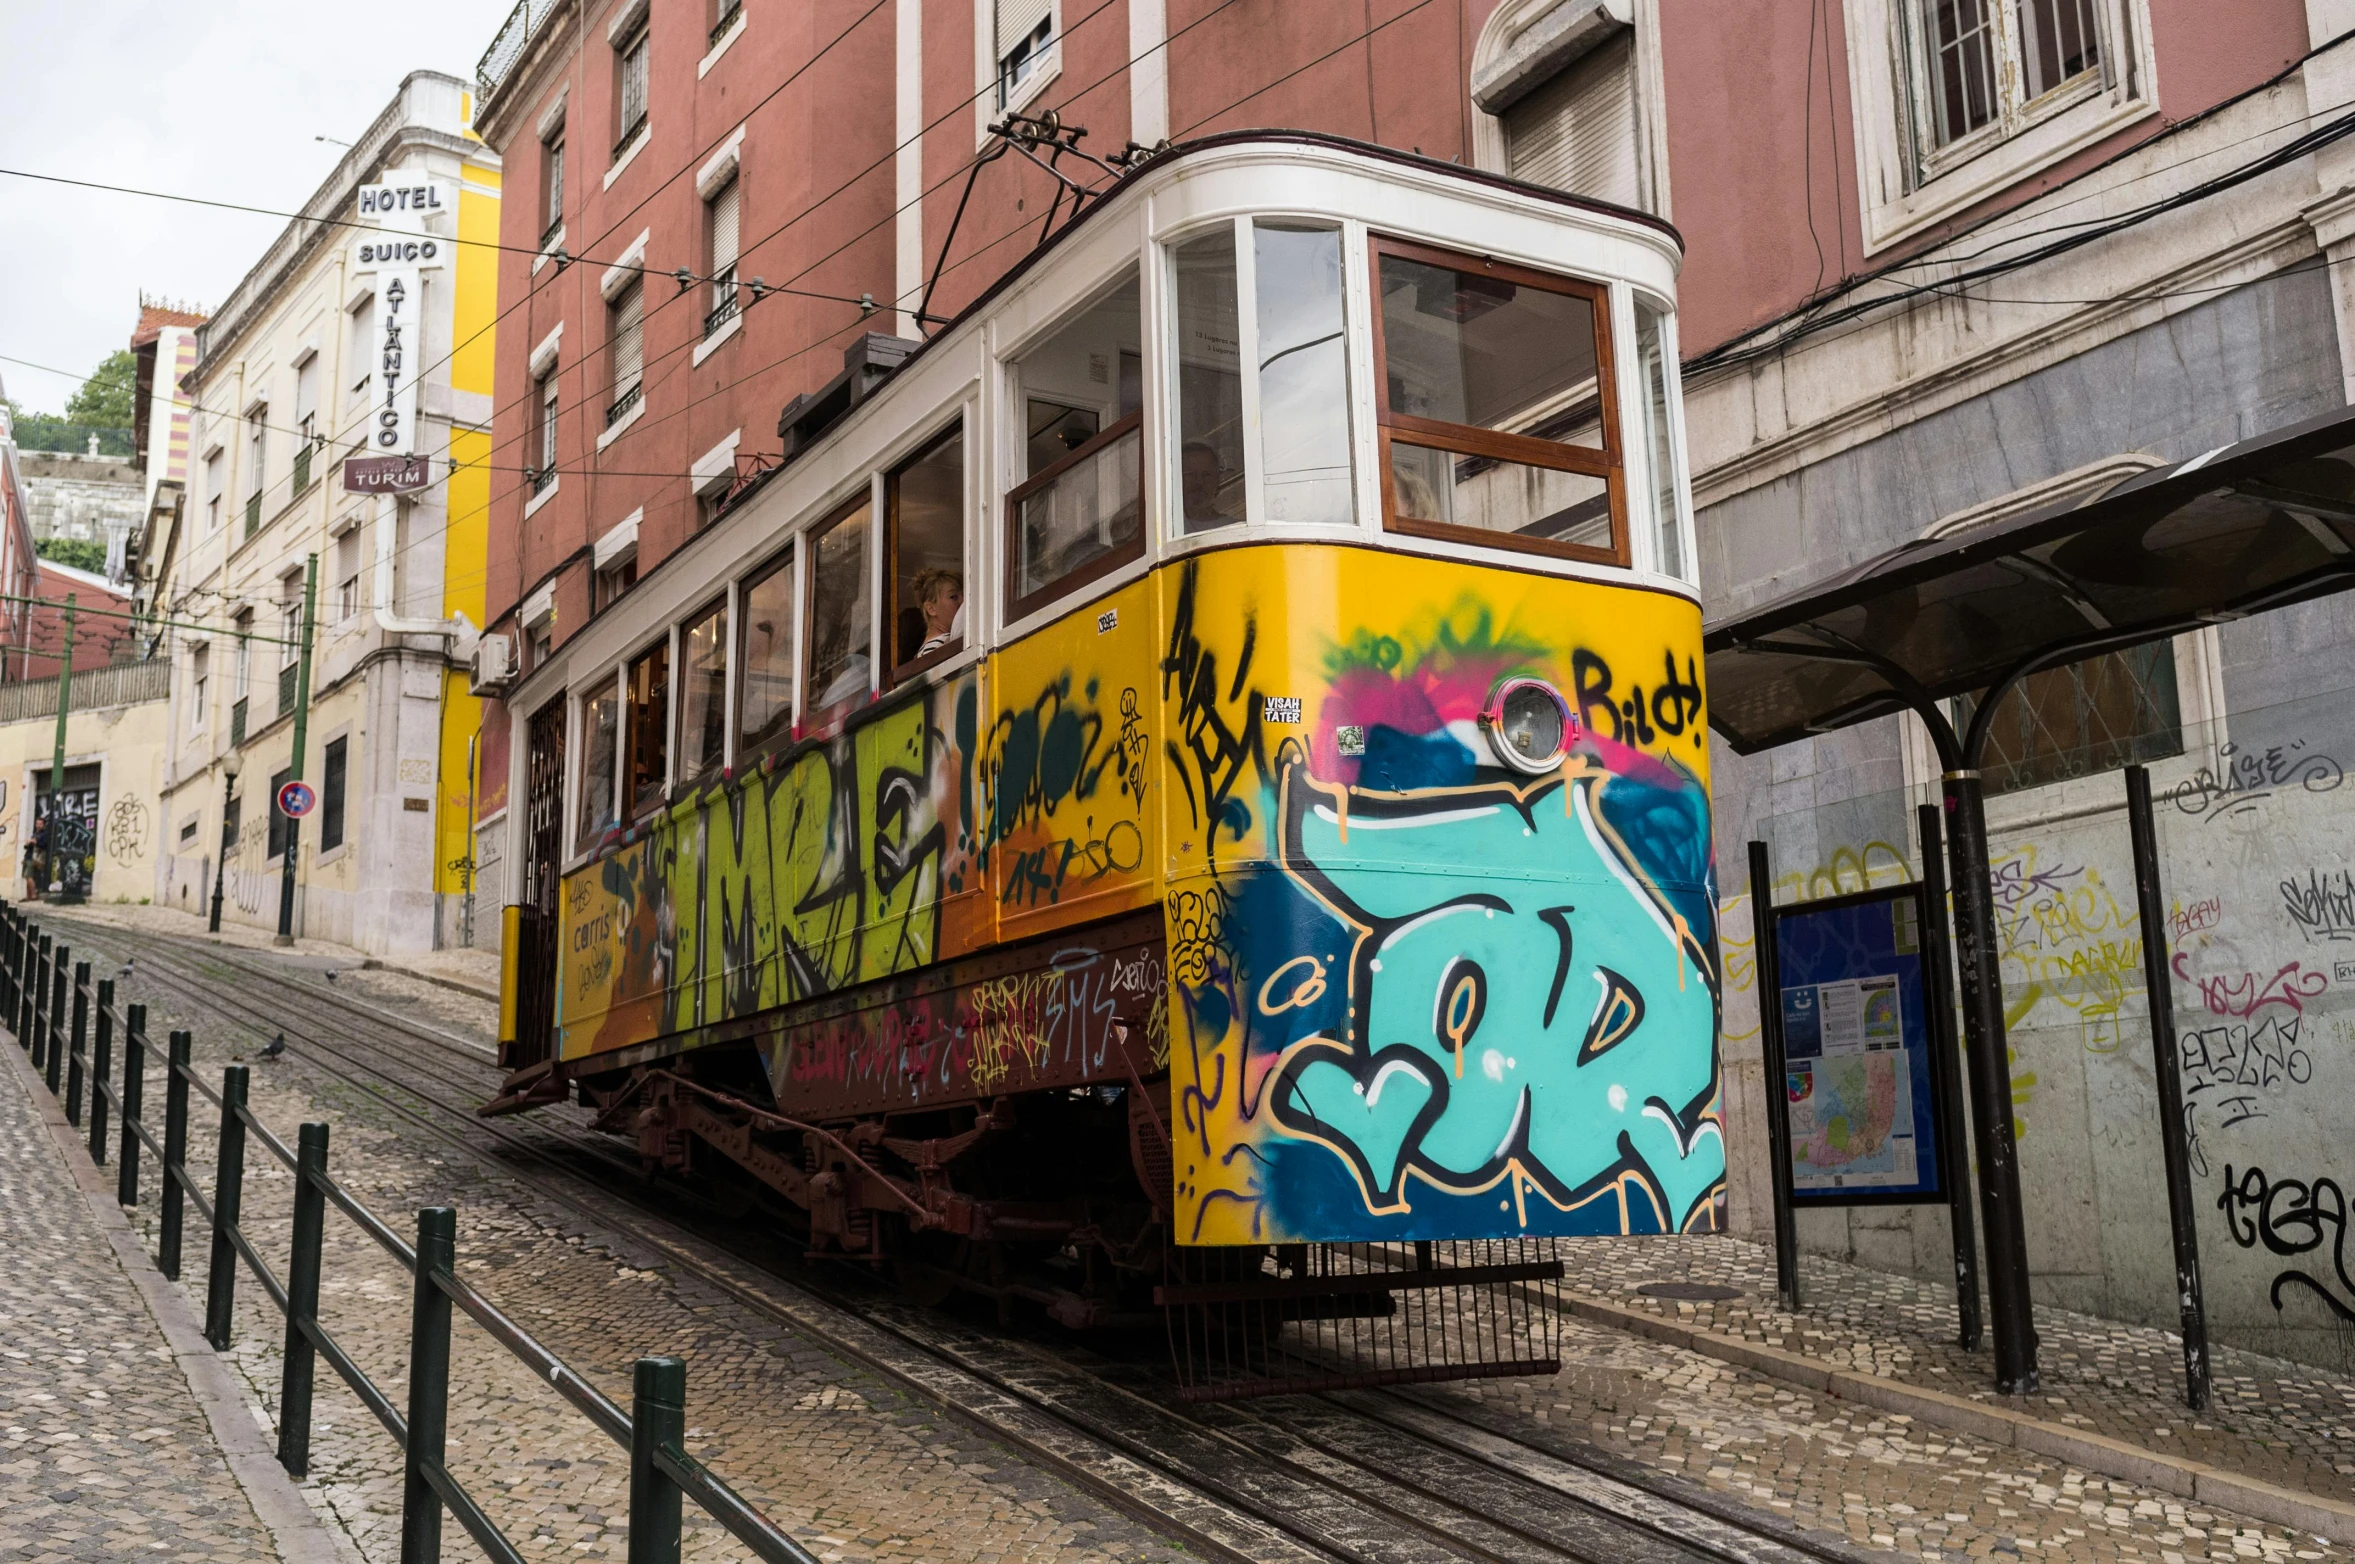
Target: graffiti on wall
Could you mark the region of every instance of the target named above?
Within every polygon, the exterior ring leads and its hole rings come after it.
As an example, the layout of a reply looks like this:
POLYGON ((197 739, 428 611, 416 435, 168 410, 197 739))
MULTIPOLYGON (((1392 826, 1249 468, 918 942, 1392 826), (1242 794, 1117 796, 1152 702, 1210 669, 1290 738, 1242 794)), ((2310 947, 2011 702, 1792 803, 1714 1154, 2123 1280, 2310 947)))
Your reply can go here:
POLYGON ((2295 790, 2307 793, 2335 792, 2344 781, 2344 769, 2336 758, 2302 738, 2257 750, 2228 741, 2217 746, 2212 759, 2167 794, 2179 812, 2205 824, 2247 816, 2275 794, 2295 790))
POLYGON ((2307 1180, 2270 1178, 2262 1168, 2252 1165, 2237 1173, 2228 1165, 2218 1203, 2232 1241, 2243 1250, 2262 1248, 2276 1257, 2306 1255, 2328 1244, 2332 1275, 2327 1281, 2295 1267, 2281 1269, 2271 1280, 2269 1295, 2275 1311, 2281 1311, 2288 1296, 2301 1295, 2320 1301, 2340 1323, 2355 1324, 2355 1278, 2349 1275, 2347 1198, 2339 1183, 2326 1175, 2307 1180))
POLYGON ((1451 572, 1370 555, 1350 559, 1343 579, 1260 599, 1401 605, 1343 627, 1278 624, 1225 554, 1185 567, 1161 667, 1181 830, 1167 903, 1178 1236, 1206 1243, 1704 1229, 1717 1224, 1725 1176, 1713 1031, 1718 1003, 1702 724, 1690 608, 1647 615, 1619 594, 1566 582, 1515 584, 1524 601, 1498 603, 1493 575, 1434 609, 1432 583, 1451 572), (1558 772, 1525 778, 1497 764, 1476 721, 1490 691, 1506 676, 1546 677, 1581 715, 1578 738, 1558 772))

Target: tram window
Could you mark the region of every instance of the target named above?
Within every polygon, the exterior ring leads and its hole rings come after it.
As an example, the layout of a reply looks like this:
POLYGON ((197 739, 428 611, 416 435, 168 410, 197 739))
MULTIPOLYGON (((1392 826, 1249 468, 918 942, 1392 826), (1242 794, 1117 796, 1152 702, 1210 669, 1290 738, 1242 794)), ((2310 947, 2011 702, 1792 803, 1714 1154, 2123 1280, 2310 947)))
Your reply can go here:
POLYGON ((953 654, 963 646, 966 633, 964 496, 965 488, 963 433, 960 424, 890 474, 887 486, 892 656, 895 677, 905 676, 925 661, 953 654))
POLYGON ((625 773, 629 812, 633 817, 663 800, 668 779, 669 685, 670 659, 667 637, 629 663, 625 684, 627 699, 627 752, 625 773))
POLYGON ((587 851, 618 821, 615 803, 617 743, 619 730, 620 692, 610 680, 601 688, 583 697, 581 712, 582 766, 579 781, 576 850, 587 851))
POLYGON ((1224 224, 1175 248, 1180 480, 1183 530, 1192 535, 1241 521, 1245 513, 1246 464, 1244 450, 1236 246, 1232 224, 1224 224))
POLYGON ((1338 229, 1263 220, 1253 226, 1262 480, 1269 521, 1348 525, 1353 519, 1342 261, 1338 229))
POLYGON ((740 600, 739 750, 741 754, 788 730, 793 722, 796 661, 795 558, 790 551, 744 585, 740 600))
POLYGON ((1115 288, 1014 364, 1026 420, 1028 466, 1025 478, 1008 493, 1008 615, 1015 618, 1142 555, 1145 546, 1141 475, 1141 323, 1136 272, 1132 268, 1115 288))
POLYGON ((1375 257, 1380 298, 1377 318, 1389 523, 1393 528, 1555 554, 1626 563, 1615 399, 1600 287, 1377 239, 1375 257))
POLYGON ((716 603, 682 629, 681 644, 679 775, 684 780, 721 766, 724 758, 725 708, 727 657, 724 603, 716 603))
POLYGON ((1667 317, 1639 298, 1635 307, 1643 397, 1642 412, 1647 460, 1650 468, 1652 521, 1656 541, 1656 567, 1664 573, 1689 580, 1683 548, 1677 501, 1677 455, 1670 421, 1669 378, 1673 349, 1666 345, 1667 317))
POLYGON ((868 694, 871 687, 871 621, 867 569, 870 505, 863 499, 824 525, 809 545, 811 563, 808 685, 811 712, 826 711, 868 694))

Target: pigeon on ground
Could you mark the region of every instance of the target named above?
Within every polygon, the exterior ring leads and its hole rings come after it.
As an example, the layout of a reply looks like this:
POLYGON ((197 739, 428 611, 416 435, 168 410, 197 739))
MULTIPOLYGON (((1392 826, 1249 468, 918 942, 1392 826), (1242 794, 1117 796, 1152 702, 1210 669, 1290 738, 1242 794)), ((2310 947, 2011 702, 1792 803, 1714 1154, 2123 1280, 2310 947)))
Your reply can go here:
POLYGON ((275 1059, 285 1052, 286 1046, 283 1033, 279 1032, 259 1053, 259 1057, 266 1059, 275 1059))
POLYGON ((332 983, 336 981, 339 975, 337 969, 326 969, 325 974, 326 980, 332 983))

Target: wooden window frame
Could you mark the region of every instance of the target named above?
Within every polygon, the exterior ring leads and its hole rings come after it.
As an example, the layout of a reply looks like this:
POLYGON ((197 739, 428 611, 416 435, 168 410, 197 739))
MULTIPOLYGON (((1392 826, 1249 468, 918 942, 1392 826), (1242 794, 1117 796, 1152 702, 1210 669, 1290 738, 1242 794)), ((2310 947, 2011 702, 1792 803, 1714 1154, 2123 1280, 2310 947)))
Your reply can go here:
MULTIPOLYGON (((825 708, 811 706, 816 694, 812 672, 815 644, 813 629, 817 606, 819 544, 823 538, 865 508, 873 525, 871 481, 822 520, 804 529, 795 540, 801 557, 800 605, 796 626, 797 709, 802 713, 796 728, 827 722, 872 701, 881 686, 874 673, 874 623, 869 623, 870 688, 864 695, 843 697, 825 708)), ((875 568, 873 557, 876 552, 872 536, 867 550, 870 570, 875 568)), ((873 581, 863 583, 873 604, 873 581)))
POLYGON ((1369 235, 1369 322, 1372 335, 1380 489, 1384 529, 1399 534, 1631 569, 1632 558, 1610 290, 1607 285, 1503 263, 1473 255, 1373 234, 1369 235), (1393 412, 1388 401, 1387 355, 1382 310, 1381 261, 1387 255, 1586 300, 1592 309, 1603 446, 1597 449, 1393 412), (1604 479, 1613 539, 1610 549, 1400 516, 1396 508, 1391 450, 1394 433, 1412 445, 1604 479))
POLYGON ((663 633, 647 641, 619 661, 621 699, 620 728, 617 737, 616 795, 619 823, 626 828, 666 811, 672 802, 677 714, 676 683, 676 649, 668 627, 663 633), (632 776, 636 761, 633 689, 638 665, 659 654, 665 659, 660 697, 664 707, 659 736, 663 749, 662 781, 649 799, 638 799, 632 776))
MULTIPOLYGON (((880 630, 887 640, 895 630, 899 613, 899 480, 902 474, 952 440, 963 440, 966 433, 962 412, 885 472, 885 525, 881 557, 883 617, 880 630)), ((964 653, 971 637, 959 636, 932 652, 888 667, 880 686, 888 691, 940 663, 964 653)), ((971 600, 972 569, 969 557, 964 568, 968 604, 971 600)), ((964 502, 968 491, 961 484, 960 525, 966 521, 964 502)), ((969 480, 971 453, 968 449, 964 466, 969 480)))
POLYGON ((1087 442, 1006 492, 1004 521, 1006 619, 1011 624, 1060 598, 1093 584, 1144 557, 1151 528, 1151 485, 1146 482, 1140 449, 1139 524, 1135 543, 1119 548, 1024 595, 1016 595, 1020 556, 1020 507, 1023 500, 1043 490, 1068 471, 1143 428, 1142 408, 1103 428, 1087 442))

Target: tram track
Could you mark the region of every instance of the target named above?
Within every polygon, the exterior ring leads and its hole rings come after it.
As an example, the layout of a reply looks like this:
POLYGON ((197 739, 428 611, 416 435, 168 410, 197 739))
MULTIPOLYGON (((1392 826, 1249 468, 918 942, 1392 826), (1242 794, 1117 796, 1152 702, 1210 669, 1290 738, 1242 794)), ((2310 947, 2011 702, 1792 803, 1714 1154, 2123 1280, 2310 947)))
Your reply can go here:
POLYGON ((133 975, 262 1035, 283 1035, 288 1056, 365 1092, 398 1117, 689 1272, 749 1308, 943 1410, 1145 1525, 1211 1557, 1240 1561, 1317 1559, 1366 1564, 1563 1559, 1601 1564, 1800 1564, 1885 1558, 1572 1441, 1518 1432, 1424 1391, 1352 1392, 1175 1408, 1152 1370, 1080 1347, 1052 1347, 967 1327, 950 1316, 828 1284, 751 1245, 696 1193, 660 1185, 680 1201, 657 1203, 632 1158, 587 1128, 581 1111, 551 1106, 528 1120, 481 1120, 472 1112, 501 1079, 486 1049, 302 976, 303 969, 266 954, 90 922, 88 947, 129 952, 133 975))

